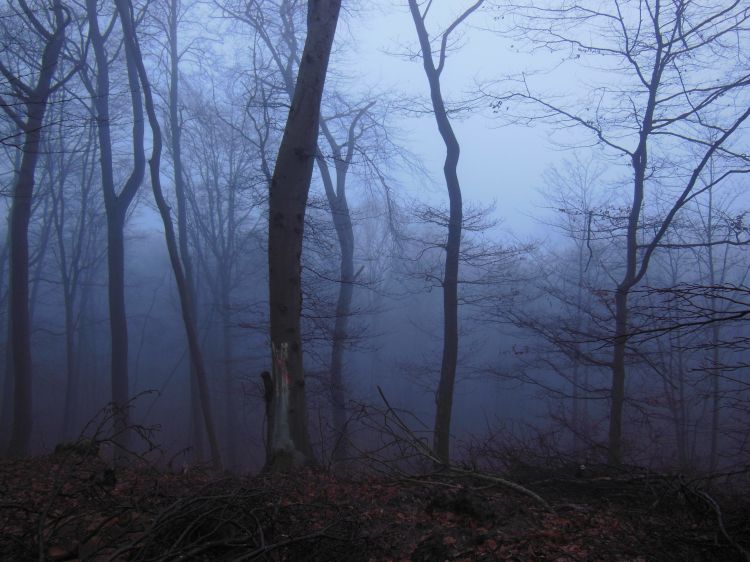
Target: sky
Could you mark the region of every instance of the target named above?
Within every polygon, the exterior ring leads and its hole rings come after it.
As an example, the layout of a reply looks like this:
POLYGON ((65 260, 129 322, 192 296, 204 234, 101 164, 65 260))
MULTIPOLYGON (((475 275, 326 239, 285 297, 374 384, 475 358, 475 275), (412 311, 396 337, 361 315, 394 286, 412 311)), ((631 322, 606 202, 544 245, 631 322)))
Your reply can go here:
MULTIPOLYGON (((544 128, 515 125, 503 126, 493 117, 487 103, 480 103, 472 113, 452 121, 461 146, 459 176, 465 201, 496 203, 497 215, 506 230, 522 238, 539 235, 541 226, 533 217, 540 214, 540 202, 537 190, 543 186, 543 172, 549 166, 562 160, 567 154, 552 145, 544 128)), ((354 45, 355 53, 345 55, 349 59, 355 58, 365 83, 378 85, 380 89, 402 92, 409 96, 417 95, 428 101, 429 91, 420 58, 403 56, 410 51, 416 53, 417 35, 405 0, 381 0, 378 6, 347 20, 344 27, 339 29, 340 40, 354 45)), ((492 14, 485 9, 471 15, 456 33, 460 43, 449 55, 442 77, 442 85, 447 100, 457 101, 475 96, 478 85, 521 70, 529 63, 529 56, 511 48, 511 42, 487 30, 492 24, 492 14)), ((405 118, 399 121, 409 140, 409 148, 420 157, 431 174, 434 185, 431 196, 447 201, 442 175, 442 167, 445 149, 432 116, 426 115, 418 118, 405 118)), ((436 0, 427 21, 432 38, 453 17, 471 4, 468 0, 436 0)))

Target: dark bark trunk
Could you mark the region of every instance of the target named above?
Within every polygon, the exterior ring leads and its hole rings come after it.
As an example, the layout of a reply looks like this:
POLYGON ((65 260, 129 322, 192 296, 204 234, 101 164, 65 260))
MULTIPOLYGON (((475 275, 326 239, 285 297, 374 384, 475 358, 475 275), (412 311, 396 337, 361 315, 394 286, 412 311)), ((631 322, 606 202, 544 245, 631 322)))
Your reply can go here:
POLYGON ((38 297, 40 289, 43 284, 43 273, 46 262, 46 256, 50 245, 50 241, 52 221, 50 219, 50 194, 44 192, 34 193, 33 199, 39 197, 43 202, 42 209, 36 209, 33 204, 31 214, 39 216, 39 221, 41 225, 38 238, 35 243, 36 252, 32 252, 33 248, 30 247, 29 262, 30 267, 29 278, 30 287, 29 296, 29 324, 33 326, 37 309, 40 301, 38 297))
POLYGON ((14 397, 13 419, 8 452, 9 456, 23 456, 27 454, 31 432, 32 420, 30 325, 29 296, 29 254, 28 229, 30 221, 35 169, 37 160, 45 105, 41 103, 33 105, 29 104, 28 128, 24 137, 22 162, 13 190, 10 231, 11 235, 9 300, 10 330, 10 342, 13 355, 14 397))
MULTIPOLYGON (((130 87, 133 116, 132 140, 133 144, 133 168, 119 195, 115 191, 109 103, 109 61, 99 26, 96 0, 87 0, 87 12, 90 38, 96 61, 96 86, 92 88, 93 101, 96 114, 100 153, 102 184, 107 220, 107 239, 108 295, 110 322, 110 367, 112 402, 115 409, 113 429, 115 441, 117 445, 115 461, 120 463, 125 461, 124 452, 130 445, 128 408, 129 404, 128 331, 125 300, 124 263, 124 228, 127 211, 143 179, 145 172, 145 158, 143 146, 145 129, 137 75, 132 68, 128 68, 128 79, 130 87)), ((131 48, 126 44, 126 57, 131 48)))
POLYGON ((239 426, 237 412, 237 402, 235 398, 236 393, 234 381, 233 366, 233 350, 231 328, 230 292, 229 281, 230 277, 226 275, 221 280, 222 291, 221 310, 222 332, 223 378, 226 409, 224 418, 225 426, 225 433, 224 437, 227 448, 227 460, 230 467, 236 467, 238 462, 236 437, 239 426))
POLYGON ((272 421, 266 466, 272 470, 282 470, 313 462, 313 454, 308 432, 300 323, 302 301, 301 288, 301 258, 305 211, 316 151, 321 102, 330 54, 341 5, 340 0, 317 0, 308 3, 308 31, 293 98, 271 183, 269 198, 269 233, 268 238, 270 322, 272 360, 271 393, 268 419, 272 421))
MULTIPOLYGON (((332 456, 334 462, 340 463, 346 459, 349 450, 346 428, 346 392, 343 371, 343 357, 348 334, 348 328, 354 285, 354 233, 348 206, 344 192, 339 190, 340 195, 329 202, 340 249, 340 278, 333 332, 330 366, 330 387, 332 410, 332 423, 335 441, 332 456)), ((337 167, 337 179, 345 177, 345 173, 337 167)))
POLYGON ((417 0, 409 0, 409 5, 419 40, 424 69, 428 80, 434 116, 441 136, 446 147, 446 155, 443 169, 449 198, 449 221, 446 245, 444 276, 442 281, 444 314, 443 348, 440 377, 436 397, 436 408, 433 449, 437 458, 443 463, 450 463, 450 432, 458 352, 458 276, 461 235, 463 219, 462 196, 457 170, 460 153, 460 147, 450 122, 442 95, 440 77, 445 62, 447 34, 482 4, 480 0, 462 14, 447 30, 439 55, 439 61, 436 66, 432 54, 433 50, 417 0))
POLYGON ((203 413, 201 407, 199 391, 196 371, 191 358, 189 367, 190 385, 190 407, 188 423, 190 430, 190 443, 191 449, 188 457, 194 462, 202 463, 206 460, 203 417, 203 413))
POLYGON ((32 376, 31 333, 29 301, 29 250, 28 231, 31 215, 36 170, 48 98, 51 93, 51 86, 64 40, 65 20, 61 4, 58 0, 53 5, 55 27, 47 39, 40 64, 39 75, 36 85, 25 100, 26 112, 21 163, 12 191, 13 197, 10 213, 10 274, 9 293, 10 341, 13 352, 14 398, 13 419, 8 452, 9 456, 25 456, 28 452, 32 426, 32 376))
MULTIPOLYGON (((107 258, 108 276, 108 297, 110 324, 110 375, 112 402, 116 409, 114 417, 114 431, 116 443, 125 451, 130 445, 128 426, 129 422, 128 408, 129 394, 128 347, 128 330, 125 300, 124 261, 124 210, 118 207, 108 214, 107 234, 108 250, 107 258)), ((120 462, 124 460, 121 450, 117 457, 120 462)))
MULTIPOLYGON (((710 442, 709 459, 708 467, 710 473, 715 473, 719 465, 719 437, 721 405, 721 384, 720 355, 719 346, 721 345, 720 338, 720 328, 718 324, 714 323, 711 330, 712 358, 712 367, 710 371, 711 383, 711 397, 710 395, 711 409, 710 442)), ((716 300, 712 298, 712 309, 716 310, 716 300)))
MULTIPOLYGON (((339 224, 336 228, 341 253, 340 264, 340 281, 334 325, 330 368, 332 411, 332 422, 335 440, 332 455, 333 462, 341 463, 348 457, 349 445, 346 427, 346 390, 343 372, 343 359, 345 346, 348 336, 348 326, 353 296, 354 280, 354 241, 353 230, 345 199, 342 203, 346 211, 336 210, 334 214, 339 213, 338 220, 339 224)), ((334 217, 334 225, 338 221, 334 217)))
MULTIPOLYGON (((3 383, 2 410, 0 413, 0 427, 7 428, 11 427, 13 419, 14 374, 13 368, 12 355, 11 328, 10 327, 11 319, 9 313, 6 318, 6 328, 5 337, 6 349, 4 365, 5 371, 5 377, 3 383)), ((2 432, 0 444, 0 451, 5 452, 8 446, 10 437, 10 432, 6 430, 2 432)))
MULTIPOLYGON (((720 395, 721 388, 720 355, 720 339, 721 329, 718 323, 713 323, 711 327, 711 368, 710 372, 711 382, 711 414, 709 459, 708 463, 709 473, 715 473, 719 463, 719 437, 721 400, 720 395)), ((725 279, 727 251, 724 255, 724 266, 721 271, 720 279, 717 279, 716 266, 712 243, 714 239, 714 229, 713 225, 714 215, 714 200, 713 189, 709 189, 709 199, 707 225, 707 230, 709 279, 710 285, 716 287, 717 281, 723 283, 725 279)), ((718 301, 713 294, 710 299, 710 310, 718 310, 718 301)), ((714 179, 713 167, 710 169, 711 179, 714 179)))
POLYGON ((625 359, 628 337, 628 292, 618 290, 615 295, 615 334, 612 367, 612 384, 611 391, 608 462, 613 465, 618 465, 622 463, 623 454, 622 441, 622 419, 625 396, 625 380, 626 374, 625 359))
POLYGON ((346 425, 346 384, 344 378, 344 352, 349 333, 348 328, 355 281, 354 264, 354 232, 346 192, 348 172, 354 155, 356 141, 355 137, 357 124, 373 104, 372 101, 356 113, 349 126, 345 144, 347 150, 345 155, 342 150, 344 145, 338 143, 324 121, 320 125, 331 149, 336 173, 335 186, 331 176, 328 164, 318 150, 317 160, 337 237, 340 252, 339 275, 339 287, 332 339, 330 367, 330 384, 332 424, 334 436, 334 444, 332 452, 332 461, 340 465, 348 457, 349 441, 346 425))
MULTIPOLYGON (((646 273, 650 254, 647 252, 639 261, 638 248, 638 233, 641 226, 641 215, 644 201, 647 170, 649 162, 649 142, 652 129, 657 95, 663 70, 663 45, 659 44, 656 49, 653 68, 651 73, 647 100, 636 150, 631 154, 631 162, 633 170, 633 194, 626 232, 625 271, 615 293, 614 340, 611 365, 612 377, 612 386, 610 398, 610 413, 608 455, 608 463, 615 466, 622 464, 624 455, 622 433, 626 372, 626 351, 629 338, 629 318, 628 299, 630 292, 640 281, 646 273)), ((661 236, 657 235, 652 242, 650 252, 654 250, 661 236)), ((665 221, 664 228, 669 224, 670 220, 665 221)))
POLYGON ((1 336, 5 347, 2 368, 2 385, 0 389, 0 427, 5 429, 0 432, 0 455, 5 454, 10 436, 7 428, 10 428, 12 421, 12 390, 13 373, 11 361, 10 328, 10 316, 7 309, 9 296, 5 282, 7 281, 6 270, 10 245, 10 229, 8 228, 3 246, 0 252, 0 305, 6 310, 3 319, 1 336))
POLYGON ((615 292, 614 333, 614 341, 611 366, 612 380, 610 395, 610 407, 608 445, 608 463, 614 466, 622 465, 623 460, 623 442, 622 435, 626 372, 626 353, 629 336, 629 314, 628 301, 630 292, 645 272, 643 265, 638 263, 638 235, 644 196, 645 178, 648 159, 647 147, 648 133, 644 130, 641 134, 641 140, 638 148, 632 156, 632 162, 634 171, 633 198, 628 220, 626 235, 625 270, 623 277, 615 292), (643 272, 639 276, 639 270, 643 272))
POLYGON ((66 296, 64 305, 65 311, 65 341, 66 363, 66 383, 64 409, 63 420, 60 436, 60 442, 67 442, 75 439, 74 430, 78 427, 76 418, 78 411, 79 372, 76 364, 75 329, 75 325, 72 299, 66 296))
POLYGON ((162 219, 169 256, 179 294, 184 327, 185 327, 191 359, 195 366, 204 419, 212 457, 211 462, 214 469, 221 469, 221 458, 213 419, 207 380, 207 375, 201 349, 188 285, 179 254, 178 245, 170 213, 170 209, 163 195, 160 178, 160 163, 162 147, 162 135, 147 74, 131 17, 132 7, 129 0, 115 0, 122 25, 125 39, 125 48, 129 75, 134 74, 137 80, 131 80, 131 87, 140 100, 140 92, 142 87, 147 115, 152 132, 152 153, 149 164, 153 194, 162 219))
MULTIPOLYGON (((179 65, 180 55, 178 47, 178 34, 179 0, 171 0, 169 6, 168 21, 170 66, 169 107, 169 118, 171 137, 171 147, 174 166, 175 196, 177 211, 177 234, 180 260, 185 274, 188 296, 192 308, 197 314, 195 289, 192 262, 189 246, 186 193, 186 189, 182 159, 182 125, 179 115, 180 96, 179 91, 179 65)), ((197 421, 203 419, 203 413, 200 406, 199 385, 197 379, 197 370, 191 358, 189 372, 190 380, 190 420, 192 448, 198 461, 202 458, 202 433, 201 424, 197 421)))

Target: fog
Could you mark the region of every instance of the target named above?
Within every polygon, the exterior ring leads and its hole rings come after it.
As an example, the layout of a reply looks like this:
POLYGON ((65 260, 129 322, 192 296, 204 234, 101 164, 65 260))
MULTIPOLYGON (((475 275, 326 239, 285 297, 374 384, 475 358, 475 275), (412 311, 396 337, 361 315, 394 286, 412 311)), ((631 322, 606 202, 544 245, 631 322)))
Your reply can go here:
POLYGON ((661 24, 628 2, 619 16, 603 3, 584 17, 558 9, 557 3, 410 2, 429 31, 435 61, 441 61, 441 33, 451 30, 438 74, 442 93, 431 91, 409 2, 344 3, 327 71, 316 150, 296 156, 313 167, 301 251, 301 372, 282 384, 273 314, 296 314, 296 301, 269 303, 269 271, 278 271, 280 252, 269 256, 271 205, 298 197, 272 194, 286 170, 276 169, 305 44, 307 3, 294 0, 240 0, 89 3, 10 1, 0 7, 0 102, 2 207, 7 216, 0 231, 0 450, 9 456, 40 454, 85 435, 135 453, 148 450, 163 466, 217 465, 233 471, 258 471, 272 459, 287 410, 293 448, 325 466, 365 461, 384 439, 373 429, 371 410, 390 405, 405 413, 440 461, 483 463, 485 447, 511 448, 588 463, 624 463, 701 472, 748 464, 750 267, 748 212, 748 9, 741 6, 692 7, 689 16, 665 7, 661 24), (435 122, 442 114, 461 146, 457 169, 462 219, 456 223, 444 138, 435 122), (455 384, 450 380, 449 317, 451 283, 457 286, 455 384), (118 300, 116 274, 117 225, 122 226, 124 295, 118 300), (450 228, 458 227, 457 278, 450 281, 450 228), (279 403, 283 384, 298 384, 305 400, 279 403), (161 183, 171 222, 164 223, 154 183, 161 183), (304 419, 313 455, 299 442, 297 419, 304 419), (628 30, 647 28, 629 44, 610 19, 628 30), (164 142, 158 171, 150 170, 156 139, 164 142), (439 447, 441 418, 450 427, 447 452, 439 447), (120 301, 127 335, 115 325, 120 301), (666 54, 656 46, 656 35, 669 38, 666 54), (448 403, 448 418, 436 412, 436 403, 448 403))

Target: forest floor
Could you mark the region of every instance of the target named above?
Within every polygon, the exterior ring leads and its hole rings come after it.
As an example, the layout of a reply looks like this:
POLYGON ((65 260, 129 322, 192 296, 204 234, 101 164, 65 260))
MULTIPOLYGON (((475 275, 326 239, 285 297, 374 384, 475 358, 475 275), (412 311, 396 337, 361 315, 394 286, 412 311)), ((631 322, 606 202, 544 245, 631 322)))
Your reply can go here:
POLYGON ((467 475, 391 476, 335 476, 321 472, 305 471, 283 477, 235 477, 194 470, 176 474, 143 466, 114 471, 97 456, 66 454, 0 462, 0 559, 9 561, 40 560, 169 560, 410 561, 414 562, 451 561, 717 561, 750 560, 750 496, 736 493, 731 496, 686 482, 682 477, 637 471, 614 474, 587 468, 584 474, 541 478, 527 484, 552 507, 491 480, 467 475))

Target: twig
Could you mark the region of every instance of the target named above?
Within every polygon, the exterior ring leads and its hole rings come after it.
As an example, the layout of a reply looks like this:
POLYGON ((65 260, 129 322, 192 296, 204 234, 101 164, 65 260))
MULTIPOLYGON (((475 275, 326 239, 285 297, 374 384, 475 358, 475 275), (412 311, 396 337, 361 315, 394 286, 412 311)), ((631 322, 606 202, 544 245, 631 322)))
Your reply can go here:
POLYGON ((473 477, 504 486, 532 498, 543 506, 549 511, 554 513, 554 511, 548 502, 531 490, 519 484, 503 478, 473 470, 466 470, 441 462, 434 454, 424 441, 416 437, 411 430, 389 403, 381 388, 378 385, 378 391, 383 401, 387 408, 385 416, 390 415, 395 421, 401 431, 409 438, 411 446, 419 452, 422 456, 431 461, 436 465, 451 473, 463 476, 473 477))
POLYGON ((232 559, 232 562, 241 562, 247 560, 252 560, 262 555, 277 549, 292 545, 293 544, 310 540, 323 538, 341 541, 347 539, 326 534, 327 531, 335 526, 335 523, 328 526, 320 531, 296 537, 292 537, 286 540, 264 546, 242 556, 232 559))
POLYGON ((723 517, 719 504, 705 491, 699 491, 698 495, 704 499, 712 508, 716 514, 718 525, 721 532, 728 542, 743 555, 746 561, 750 562, 750 552, 747 550, 730 536, 724 524, 723 517))

